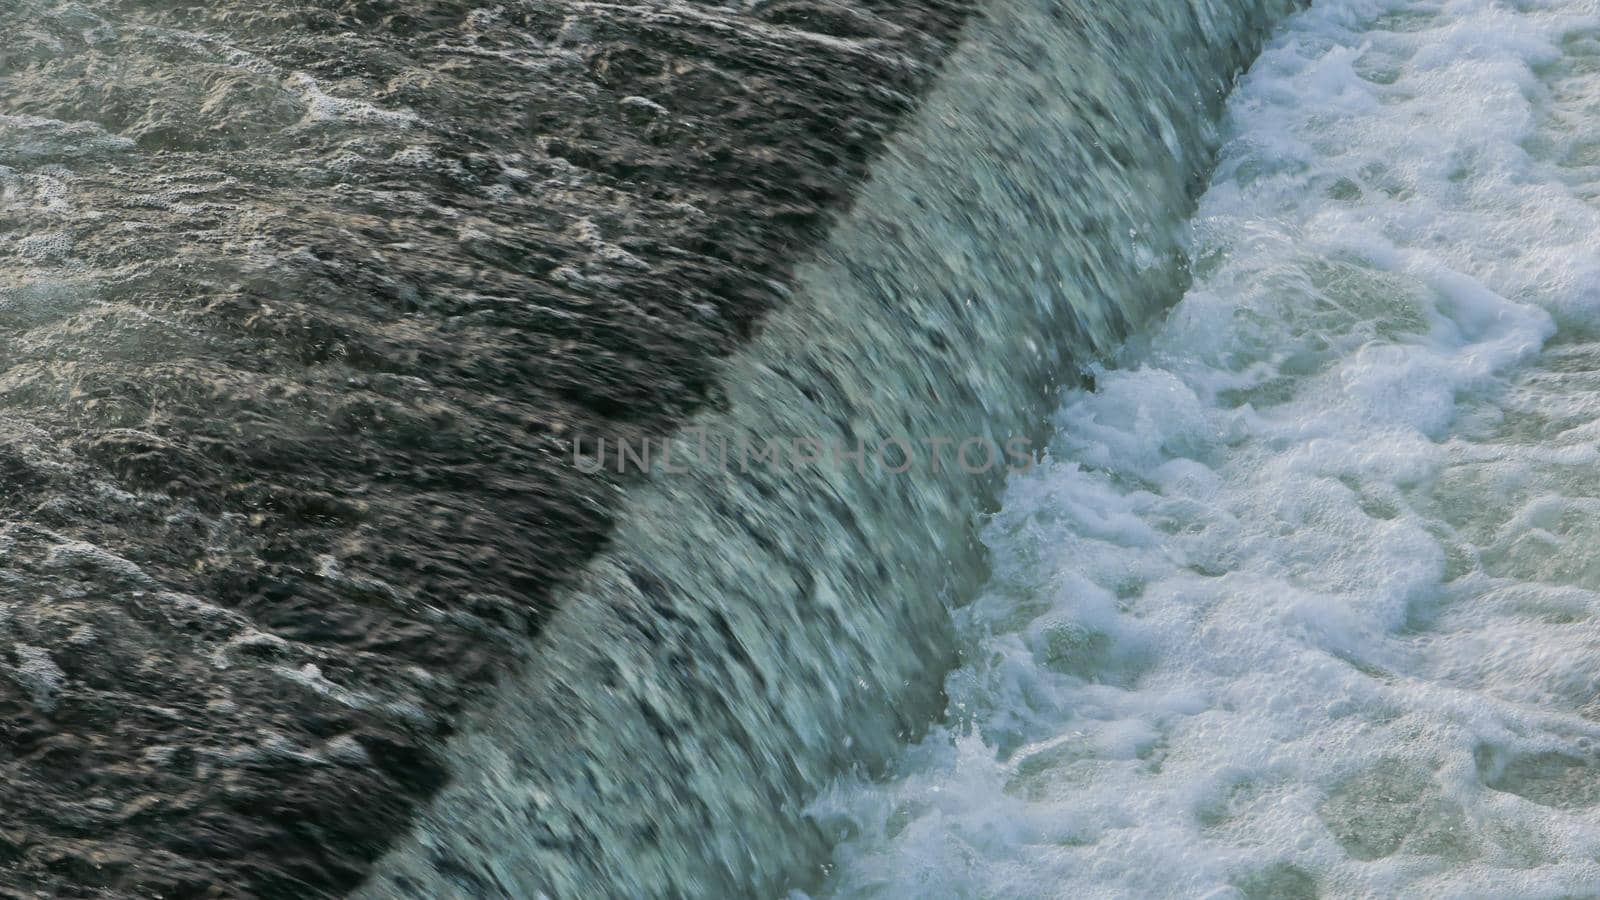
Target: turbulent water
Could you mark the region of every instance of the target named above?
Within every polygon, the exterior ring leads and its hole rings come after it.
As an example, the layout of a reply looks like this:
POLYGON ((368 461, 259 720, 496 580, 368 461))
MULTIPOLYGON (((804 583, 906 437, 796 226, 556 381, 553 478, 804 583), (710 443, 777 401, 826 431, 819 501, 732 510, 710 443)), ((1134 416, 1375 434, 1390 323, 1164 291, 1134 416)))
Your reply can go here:
POLYGON ((0 821, 0 895, 325 897, 355 887, 448 775, 435 752, 466 707, 523 658, 557 591, 605 541, 623 482, 573 466, 575 437, 659 434, 708 401, 720 362, 784 296, 792 266, 855 192, 882 140, 922 96, 972 5, 965 0, 588 3, 584 0, 0 0, 0 821))
POLYGON ((175 895, 217 887, 284 897, 363 887, 369 898, 662 896, 1031 897, 1593 896, 1600 881, 1600 18, 1600 0, 1313 0, 1173 0, 995 0, 981 5, 892 3, 620 4, 369 0, 212 4, 0 1, 0 331, 0 675, 0 874, 52 889, 175 895), (737 442, 1048 441, 1031 472, 973 474, 919 452, 906 472, 826 460, 730 466, 692 451, 702 433, 737 442), (672 470, 635 481, 581 478, 572 433, 656 433, 694 411, 672 470), (431 751, 491 673, 506 676, 436 763, 431 751), (791 255, 852 195, 855 206, 791 280, 791 255), (963 40, 910 120, 901 121, 964 20, 963 40), (881 134, 904 125, 858 191, 881 134), (567 584, 614 522, 610 547, 567 584))
POLYGON ((1587 0, 1418 2, 1321 0, 1284 26, 1231 98, 1220 165, 1193 224, 1194 286, 1161 325, 1130 345, 1091 390, 1069 390, 1058 410, 1049 464, 1012 480, 984 534, 994 573, 979 599, 954 614, 964 663, 946 682, 949 721, 901 754, 887 779, 842 779, 811 810, 840 841, 825 894, 843 896, 986 897, 1593 896, 1600 877, 1600 313, 1600 8, 1587 0))
MULTIPOLYGON (((631 495, 613 547, 546 626, 527 670, 453 751, 454 782, 380 867, 369 896, 770 896, 823 884, 834 834, 818 827, 805 808, 842 769, 877 772, 944 707, 939 684, 957 661, 949 608, 974 596, 986 571, 971 519, 993 494, 998 476, 975 477, 922 455, 908 472, 841 465, 725 467, 716 461, 656 477, 631 495)), ((988 5, 910 126, 894 144, 816 262, 798 272, 794 301, 729 368, 725 410, 696 421, 714 436, 757 441, 815 437, 836 444, 1042 435, 1056 385, 1181 295, 1185 274, 1178 236, 1211 167, 1222 97, 1289 2, 1143 0, 1114 4, 1012 0, 988 5)))

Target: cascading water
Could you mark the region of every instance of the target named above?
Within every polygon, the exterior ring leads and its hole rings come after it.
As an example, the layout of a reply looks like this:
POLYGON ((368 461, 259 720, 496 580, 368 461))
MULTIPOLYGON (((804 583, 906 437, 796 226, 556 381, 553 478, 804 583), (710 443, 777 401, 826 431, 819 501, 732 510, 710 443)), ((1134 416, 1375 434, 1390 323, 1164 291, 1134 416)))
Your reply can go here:
POLYGON ((1594 897, 1600 884, 1600 490, 1600 4, 1595 0, 1312 0, 1164 0, 989 0, 963 0, 596 4, 573 0, 235 0, 9 0, 0 9, 0 811, 0 893, 35 896, 327 896, 358 886, 370 898, 665 896, 1026 897, 1594 897), (582 478, 570 437, 602 425, 652 435, 701 409, 648 478, 582 478), (449 773, 431 752, 511 658, 524 661, 448 747, 449 773), (823 214, 855 198, 822 248, 781 285, 823 214), (546 618, 548 592, 593 553, 613 520, 622 524, 546 618), (858 193, 881 135, 902 129, 858 193), (714 380, 707 367, 762 326, 714 380))
MULTIPOLYGON (((899 475, 875 465, 733 466, 698 457, 692 435, 675 445, 689 472, 658 473, 631 495, 613 544, 545 627, 528 667, 453 750, 455 776, 409 839, 390 852, 367 889, 370 896, 750 896, 821 885, 834 833, 819 829, 805 808, 840 771, 876 772, 940 713, 942 676, 958 661, 949 610, 972 596, 987 572, 972 522, 994 491, 999 473, 977 476, 924 458, 899 475)), ((800 270, 796 298, 728 368, 723 409, 694 423, 720 441, 816 440, 845 445, 987 437, 997 444, 1037 433, 1054 388, 1180 294, 1187 280, 1179 235, 1215 150, 1213 121, 1232 79, 1290 4, 1276 0, 1140 0, 1112 5, 1052 0, 1004 0, 985 10, 912 125, 894 145, 818 260, 800 270)))
POLYGON ((826 892, 842 896, 1593 897, 1600 878, 1600 775, 1596 614, 1600 609, 1595 487, 1600 359, 1600 161, 1593 133, 1600 95, 1600 9, 1586 0, 1321 0, 1287 24, 1231 98, 1226 147, 1195 223, 1193 287, 1164 323, 1128 347, 1092 389, 1066 392, 1048 464, 1014 478, 985 534, 994 575, 978 600, 956 614, 964 665, 948 679, 949 720, 901 754, 887 778, 844 777, 811 810, 841 840, 826 892))

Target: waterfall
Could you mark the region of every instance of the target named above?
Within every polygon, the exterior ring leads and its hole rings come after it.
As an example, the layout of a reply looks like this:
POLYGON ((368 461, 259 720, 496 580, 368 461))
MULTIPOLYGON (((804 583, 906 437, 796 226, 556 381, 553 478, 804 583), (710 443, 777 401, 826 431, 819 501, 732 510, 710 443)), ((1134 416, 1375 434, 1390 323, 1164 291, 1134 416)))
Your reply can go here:
POLYGON ((453 779, 376 869, 367 896, 764 896, 820 885, 834 840, 804 813, 816 793, 842 771, 872 774, 941 715, 943 676, 959 663, 949 617, 986 578, 978 521, 992 506, 1006 466, 956 465, 960 445, 1039 447, 1056 391, 1182 295, 1187 283, 1184 224, 1211 169, 1220 104, 1289 0, 1140 0, 1111 4, 1066 0, 998 0, 972 22, 937 86, 877 164, 872 177, 818 254, 798 270, 793 297, 727 365, 719 400, 673 440, 670 459, 630 491, 613 542, 560 601, 523 667, 448 748, 453 779), (779 448, 777 460, 703 451, 704 447, 779 448), (825 448, 820 460, 791 452, 798 442, 825 448))

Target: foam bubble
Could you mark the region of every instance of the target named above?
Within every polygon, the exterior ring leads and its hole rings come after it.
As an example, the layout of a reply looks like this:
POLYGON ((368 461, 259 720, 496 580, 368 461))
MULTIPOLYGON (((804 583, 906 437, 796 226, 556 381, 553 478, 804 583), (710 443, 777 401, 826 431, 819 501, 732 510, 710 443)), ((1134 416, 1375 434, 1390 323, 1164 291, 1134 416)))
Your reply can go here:
POLYGON ((1596 274, 1600 169, 1589 162, 1593 98, 1600 95, 1600 21, 1586 2, 1326 0, 1291 20, 1230 100, 1229 141, 1194 226, 1194 288, 1158 329, 1131 343, 1119 365, 1063 399, 1049 463, 1013 479, 986 536, 995 571, 988 591, 956 616, 968 663, 949 678, 950 723, 906 751, 887 780, 842 779, 812 809, 841 833, 830 892, 879 896, 1555 896, 1600 884, 1600 709, 1592 663, 1600 642, 1600 507, 1592 497, 1600 394, 1596 274))

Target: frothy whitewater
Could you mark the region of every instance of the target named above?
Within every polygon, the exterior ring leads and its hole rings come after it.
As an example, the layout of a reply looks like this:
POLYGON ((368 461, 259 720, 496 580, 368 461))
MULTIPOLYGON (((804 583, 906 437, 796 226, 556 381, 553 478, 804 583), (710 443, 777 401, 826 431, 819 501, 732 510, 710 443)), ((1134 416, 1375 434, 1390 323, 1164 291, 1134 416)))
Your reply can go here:
POLYGON ((1390 2, 1322 0, 1284 25, 1230 99, 1222 160, 1192 226, 1193 286, 1175 309, 1086 389, 1064 396, 1047 466, 1013 478, 984 534, 994 574, 979 599, 955 612, 963 663, 947 680, 948 720, 900 756, 889 779, 839 781, 812 808, 840 842, 827 892, 841 896, 1026 897, 1591 896, 1600 884, 1600 241, 1600 19, 1594 2, 1390 2))
MULTIPOLYGON (((452 781, 375 871, 363 897, 772 897, 824 888, 837 830, 808 816, 807 807, 845 771, 879 773, 941 716, 943 679, 959 662, 950 610, 972 602, 987 576, 973 512, 992 507, 1003 479, 925 465, 899 476, 877 466, 721 466, 684 447, 687 472, 658 471, 630 491, 612 543, 558 605, 518 674, 450 750, 452 781)), ((888 437, 1037 435, 1042 446, 1060 384, 1180 298, 1187 282, 1180 236, 1212 167, 1224 95, 1292 5, 1288 0, 1125 0, 1115 4, 1052 0, 996 0, 974 19, 915 116, 875 163, 872 177, 813 260, 797 269, 792 302, 766 319, 760 333, 728 365, 725 401, 693 423, 734 443, 813 435, 848 446, 888 437)))

